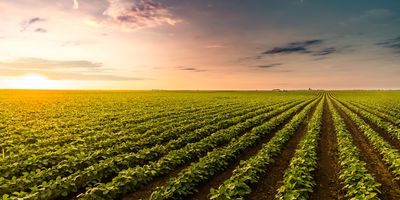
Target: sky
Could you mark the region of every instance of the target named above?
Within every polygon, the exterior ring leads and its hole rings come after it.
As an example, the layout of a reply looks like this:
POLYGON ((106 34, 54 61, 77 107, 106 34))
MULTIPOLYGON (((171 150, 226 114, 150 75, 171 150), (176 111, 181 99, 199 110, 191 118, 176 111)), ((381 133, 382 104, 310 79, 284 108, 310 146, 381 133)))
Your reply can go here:
POLYGON ((267 90, 276 88, 287 89, 400 89, 400 2, 396 0, 334 0, 165 0, 0 0, 0 88, 79 89, 124 89, 140 90, 145 89, 210 90, 267 90))

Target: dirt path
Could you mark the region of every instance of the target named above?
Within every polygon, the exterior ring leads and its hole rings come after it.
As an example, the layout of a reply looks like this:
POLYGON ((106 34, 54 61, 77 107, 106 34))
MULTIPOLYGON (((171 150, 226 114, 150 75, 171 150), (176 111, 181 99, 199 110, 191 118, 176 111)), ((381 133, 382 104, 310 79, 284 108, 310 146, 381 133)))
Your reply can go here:
POLYGON ((355 123, 337 106, 336 102, 334 102, 335 108, 339 111, 340 115, 344 120, 347 127, 353 138, 354 143, 360 150, 360 158, 366 163, 366 167, 371 174, 373 174, 377 181, 382 184, 380 188, 381 192, 382 193, 378 196, 382 199, 400 199, 400 186, 398 182, 394 180, 394 176, 391 173, 388 168, 382 160, 378 152, 370 145, 368 139, 360 131, 355 123))
POLYGON ((324 103, 322 121, 322 127, 320 136, 318 152, 317 151, 318 159, 318 163, 317 168, 314 174, 316 185, 314 188, 314 192, 311 192, 310 199, 314 200, 318 200, 322 199, 326 200, 335 199, 343 199, 343 194, 338 176, 340 168, 338 163, 336 134, 335 132, 333 122, 326 99, 324 103))
POLYGON ((306 131, 308 122, 314 113, 318 102, 312 108, 309 113, 307 117, 300 126, 295 133, 283 147, 281 153, 278 158, 276 158, 275 162, 269 165, 266 174, 261 175, 258 182, 252 186, 252 191, 246 199, 253 200, 265 200, 274 199, 277 190, 281 185, 281 181, 283 178, 284 173, 288 166, 290 162, 290 160, 293 156, 298 145, 306 131))

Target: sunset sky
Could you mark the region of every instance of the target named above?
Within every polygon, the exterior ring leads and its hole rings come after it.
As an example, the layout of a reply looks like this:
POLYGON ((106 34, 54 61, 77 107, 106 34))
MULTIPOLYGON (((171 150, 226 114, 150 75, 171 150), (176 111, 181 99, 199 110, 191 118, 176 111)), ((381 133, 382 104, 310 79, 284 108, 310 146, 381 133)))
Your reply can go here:
POLYGON ((0 88, 88 89, 234 89, 243 90, 283 88, 288 89, 320 88, 325 89, 400 89, 400 0, 372 0, 334 0, 178 0, 0 0, 0 88))

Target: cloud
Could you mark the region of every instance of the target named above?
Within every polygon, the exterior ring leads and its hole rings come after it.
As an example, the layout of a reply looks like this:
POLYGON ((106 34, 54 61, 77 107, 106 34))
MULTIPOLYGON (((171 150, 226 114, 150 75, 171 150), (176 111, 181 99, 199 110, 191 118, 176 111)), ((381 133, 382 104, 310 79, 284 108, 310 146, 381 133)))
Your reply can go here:
MULTIPOLYGON (((272 55, 280 55, 295 54, 295 53, 299 54, 303 54, 311 56, 317 57, 317 60, 324 58, 325 58, 330 55, 339 53, 355 51, 352 49, 352 45, 340 46, 328 46, 326 45, 327 41, 318 39, 314 40, 306 40, 304 41, 287 43, 286 45, 275 47, 262 53, 261 56, 272 55)), ((258 57, 256 57, 259 61, 258 57)))
POLYGON ((282 54, 299 53, 309 53, 311 52, 307 49, 311 46, 313 46, 321 44, 324 41, 320 40, 305 40, 307 41, 293 42, 292 42, 280 47, 275 47, 271 49, 264 52, 263 53, 263 54, 268 55, 282 54))
POLYGON ((73 0, 73 9, 77 10, 78 8, 79 10, 79 4, 78 0, 73 0))
POLYGON ((122 81, 130 81, 145 80, 149 80, 148 78, 136 77, 124 76, 120 76, 105 74, 91 74, 81 73, 71 72, 67 73, 63 72, 48 72, 43 74, 53 80, 103 80, 122 81))
POLYGON ((2 72, 0 76, 5 77, 17 77, 30 73, 36 73, 42 75, 46 77, 50 80, 101 80, 122 81, 134 81, 145 80, 149 80, 151 79, 140 77, 120 76, 105 74, 94 74, 82 73, 74 72, 46 71, 41 71, 33 70, 29 71, 13 69, 2 69, 2 72))
POLYGON ((377 43, 378 46, 383 46, 381 47, 389 48, 395 50, 396 53, 400 53, 400 35, 399 37, 388 39, 382 42, 377 43))
POLYGON ((338 52, 338 49, 334 47, 326 47, 328 48, 324 48, 320 50, 318 50, 313 52, 312 55, 317 56, 324 56, 332 54, 338 52))
POLYGON ((11 76, 9 77, 21 76, 21 75, 34 72, 45 76, 52 80, 113 80, 117 81, 118 80, 122 81, 127 80, 149 80, 148 78, 136 77, 114 75, 107 71, 103 68, 101 63, 96 63, 88 61, 82 60, 59 61, 55 60, 49 60, 37 58, 21 58, 13 61, 5 62, 0 62, 1 76, 11 76))
POLYGON ((207 70, 195 68, 193 67, 189 67, 181 66, 176 68, 180 69, 178 70, 186 71, 199 72, 203 72, 207 71, 207 70))
POLYGON ((34 32, 42 33, 46 33, 48 31, 46 29, 42 28, 37 28, 37 30, 36 28, 34 32))
POLYGON ((143 28, 160 26, 165 24, 170 25, 174 25, 182 21, 171 14, 170 10, 167 7, 160 3, 154 2, 151 0, 108 0, 109 5, 107 9, 103 12, 103 16, 107 19, 98 19, 91 22, 92 24, 96 24, 97 26, 106 25, 110 25, 119 26, 123 30, 127 31, 131 31, 143 28))
POLYGON ((101 63, 94 63, 89 61, 81 60, 62 61, 56 60, 49 60, 38 58, 20 58, 13 61, 7 62, 0 62, 0 67, 10 68, 27 69, 70 69, 72 68, 91 69, 103 67, 101 63))
POLYGON ((260 65, 254 66, 258 68, 263 68, 263 69, 267 68, 271 68, 276 67, 284 64, 282 63, 271 63, 273 64, 260 65))
POLYGON ((29 19, 22 22, 21 27, 21 31, 25 31, 26 30, 32 25, 36 23, 47 21, 45 19, 37 17, 35 17, 30 19, 29 19))

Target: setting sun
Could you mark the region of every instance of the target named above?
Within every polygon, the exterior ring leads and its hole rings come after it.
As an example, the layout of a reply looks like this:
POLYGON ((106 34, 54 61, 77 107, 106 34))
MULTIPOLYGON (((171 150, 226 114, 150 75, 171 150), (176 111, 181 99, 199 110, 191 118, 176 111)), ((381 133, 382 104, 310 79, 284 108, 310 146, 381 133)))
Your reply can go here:
POLYGON ((27 89, 49 89, 53 88, 51 81, 46 77, 40 74, 34 73, 28 73, 30 74, 26 74, 16 79, 14 83, 16 88, 27 89))

